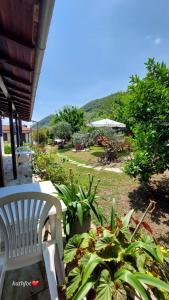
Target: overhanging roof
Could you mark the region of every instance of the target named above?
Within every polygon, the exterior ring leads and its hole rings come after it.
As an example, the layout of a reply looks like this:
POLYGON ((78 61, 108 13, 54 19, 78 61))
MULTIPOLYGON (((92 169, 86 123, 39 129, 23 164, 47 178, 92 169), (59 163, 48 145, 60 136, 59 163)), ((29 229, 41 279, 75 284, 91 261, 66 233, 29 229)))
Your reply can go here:
MULTIPOLYGON (((54 5, 54 0, 1 0, 0 7, 0 74, 9 94, 11 99, 15 106, 18 114, 21 119, 27 121, 31 120, 34 103, 35 95, 41 67, 44 52, 51 18, 54 5)), ((0 88, 0 111, 3 111, 7 117, 8 115, 8 101, 0 88)))

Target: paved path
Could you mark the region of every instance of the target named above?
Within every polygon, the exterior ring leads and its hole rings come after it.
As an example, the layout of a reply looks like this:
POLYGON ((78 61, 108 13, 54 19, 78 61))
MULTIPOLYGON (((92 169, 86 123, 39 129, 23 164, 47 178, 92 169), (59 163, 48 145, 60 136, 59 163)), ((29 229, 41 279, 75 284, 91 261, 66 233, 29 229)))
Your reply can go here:
POLYGON ((93 169, 97 171, 107 171, 117 173, 123 173, 123 171, 119 168, 115 167, 111 167, 97 166, 87 165, 83 163, 80 163, 74 160, 73 160, 66 156, 61 154, 58 154, 59 157, 63 158, 71 163, 76 165, 80 167, 91 169, 93 169))

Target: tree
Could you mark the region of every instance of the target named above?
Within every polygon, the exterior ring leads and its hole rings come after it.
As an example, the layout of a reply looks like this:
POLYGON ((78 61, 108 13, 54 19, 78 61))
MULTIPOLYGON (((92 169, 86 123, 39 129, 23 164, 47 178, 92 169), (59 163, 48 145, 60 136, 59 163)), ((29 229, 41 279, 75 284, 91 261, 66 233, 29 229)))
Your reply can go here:
POLYGON ((55 129, 55 133, 58 138, 63 139, 67 141, 70 139, 72 133, 71 126, 70 124, 64 121, 61 121, 57 123, 55 129))
POLYGON ((47 129, 43 127, 44 128, 39 128, 37 132, 37 129, 33 129, 33 139, 35 142, 43 145, 47 143, 48 139, 47 133, 47 129))
POLYGON ((146 64, 147 72, 145 78, 141 79, 136 75, 131 77, 131 83, 129 87, 129 90, 131 98, 127 110, 128 120, 133 131, 134 135, 133 140, 134 158, 126 165, 125 169, 128 174, 134 177, 138 177, 142 181, 148 182, 151 176, 154 174, 162 173, 169 168, 169 70, 164 63, 156 63, 154 59, 149 59, 146 64))
POLYGON ((52 124, 55 125, 60 121, 64 121, 70 124, 73 133, 79 131, 82 126, 83 126, 84 122, 84 113, 82 109, 77 108, 73 106, 64 106, 63 109, 59 111, 59 113, 54 116, 52 120, 52 124))

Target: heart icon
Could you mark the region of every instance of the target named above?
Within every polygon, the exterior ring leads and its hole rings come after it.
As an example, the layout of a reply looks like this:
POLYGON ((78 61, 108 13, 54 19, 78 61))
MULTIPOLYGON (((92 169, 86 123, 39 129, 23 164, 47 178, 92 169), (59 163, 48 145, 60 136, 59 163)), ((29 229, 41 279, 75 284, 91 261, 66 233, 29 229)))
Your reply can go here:
POLYGON ((35 287, 39 285, 39 281, 37 280, 33 280, 32 282, 32 286, 35 287))

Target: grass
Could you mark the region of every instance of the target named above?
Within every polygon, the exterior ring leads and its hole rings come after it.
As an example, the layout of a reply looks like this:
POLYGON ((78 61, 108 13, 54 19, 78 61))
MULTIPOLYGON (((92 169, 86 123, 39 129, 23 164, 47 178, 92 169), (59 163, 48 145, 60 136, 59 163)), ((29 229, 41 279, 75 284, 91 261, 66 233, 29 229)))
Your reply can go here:
POLYGON ((64 162, 66 163, 63 163, 63 167, 67 170, 72 169, 74 175, 76 180, 81 184, 86 187, 88 183, 88 174, 94 175, 95 181, 96 182, 100 178, 100 182, 98 188, 98 197, 99 195, 98 202, 99 206, 104 212, 107 218, 110 216, 110 212, 112 203, 112 199, 114 198, 116 199, 117 207, 119 207, 122 212, 126 213, 126 206, 122 205, 122 201, 127 201, 128 197, 128 193, 132 190, 137 186, 137 184, 134 180, 130 179, 128 175, 121 173, 122 174, 100 170, 102 171, 93 170, 95 169, 90 169, 90 170, 82 167, 78 167, 68 162, 64 162))
POLYGON ((68 147, 64 149, 58 150, 58 153, 63 154, 71 159, 76 161, 80 163, 89 164, 96 164, 98 163, 98 159, 104 151, 104 148, 102 147, 96 146, 92 146, 94 147, 90 147, 90 149, 86 151, 81 151, 73 152, 71 149, 73 148, 68 147))
MULTIPOLYGON (((94 175, 95 182, 100 178, 100 182, 98 188, 98 204, 108 221, 109 220, 112 204, 112 199, 115 198, 118 211, 125 215, 132 207, 135 210, 134 217, 139 220, 147 207, 150 201, 153 200, 156 202, 156 206, 152 213, 147 214, 145 221, 149 224, 153 231, 153 236, 157 238, 162 244, 163 242, 165 246, 168 242, 168 221, 169 211, 168 206, 169 184, 169 172, 160 176, 154 176, 149 187, 139 184, 138 181, 131 178, 124 173, 115 173, 107 171, 103 169, 99 170, 89 169, 73 164, 69 161, 64 160, 62 165, 66 172, 71 168, 77 181, 84 186, 87 186, 88 182, 88 174, 94 175)), ((92 152, 98 153, 100 156, 100 147, 92 147, 91 152, 72 152, 69 148, 58 152, 63 153, 67 156, 71 155, 71 159, 77 160, 77 155, 80 162, 89 163, 88 159, 92 156, 92 152), (81 159, 82 153, 85 155, 81 159)), ((97 223, 94 217, 92 222, 97 223)), ((58 155, 55 150, 55 155, 58 155)))

